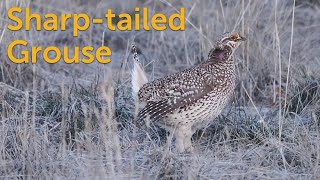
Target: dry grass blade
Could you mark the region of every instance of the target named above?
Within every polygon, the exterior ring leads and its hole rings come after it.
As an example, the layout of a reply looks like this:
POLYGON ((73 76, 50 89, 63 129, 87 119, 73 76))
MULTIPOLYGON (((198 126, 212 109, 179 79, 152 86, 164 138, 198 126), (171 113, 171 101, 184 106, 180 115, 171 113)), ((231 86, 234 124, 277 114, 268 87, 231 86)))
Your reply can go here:
MULTIPOLYGON (((319 50, 320 42, 320 3, 316 0, 271 0, 187 1, 101 1, 13 0, 0 1, 0 174, 0 179, 255 179, 320 179, 320 54, 319 50), (194 134, 192 140, 195 150, 193 154, 178 154, 171 142, 173 137, 151 121, 146 122, 151 126, 147 130, 136 128, 134 120, 141 106, 132 98, 131 71, 135 58, 147 78, 151 81, 199 64, 205 60, 209 51, 222 33, 233 30, 247 37, 247 41, 239 47, 240 51, 235 53, 237 84, 232 100, 222 114, 207 127, 194 134), (168 30, 160 31, 110 31, 103 25, 92 25, 85 31, 81 31, 76 38, 72 36, 72 21, 66 23, 67 31, 37 31, 33 20, 30 31, 10 31, 6 26, 13 21, 7 17, 7 9, 14 7, 30 7, 32 12, 43 15, 47 13, 86 13, 91 17, 103 17, 109 7, 117 14, 126 12, 131 15, 135 14, 135 7, 149 7, 149 16, 155 13, 163 13, 167 15, 178 12, 181 7, 185 7, 185 32, 168 30), (102 45, 109 46, 112 51, 111 62, 105 65, 96 63, 71 65, 60 62, 54 65, 46 63, 40 53, 37 56, 37 64, 14 64, 8 59, 6 51, 10 41, 22 39, 29 43, 27 47, 19 46, 13 49, 13 54, 19 58, 23 57, 22 50, 31 50, 31 46, 56 46, 61 49, 65 46, 72 47, 92 46, 96 49, 102 45), (130 53, 132 38, 138 46, 137 52, 133 57, 130 53)), ((22 18, 24 13, 14 13, 22 18)), ((120 19, 115 18, 113 23, 117 23, 120 19)), ((54 57, 54 53, 50 53, 49 57, 54 57)), ((70 51, 70 56, 75 53, 70 51)))

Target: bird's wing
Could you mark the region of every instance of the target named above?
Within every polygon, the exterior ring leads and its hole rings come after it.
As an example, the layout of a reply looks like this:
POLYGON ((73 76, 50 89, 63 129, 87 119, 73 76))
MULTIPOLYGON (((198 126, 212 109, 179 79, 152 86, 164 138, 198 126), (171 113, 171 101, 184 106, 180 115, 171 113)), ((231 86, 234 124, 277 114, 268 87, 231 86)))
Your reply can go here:
POLYGON ((146 106, 139 112, 138 119, 144 119, 148 117, 151 120, 155 120, 159 119, 163 117, 169 113, 171 113, 176 110, 179 109, 183 110, 185 108, 189 105, 195 102, 201 98, 208 95, 212 88, 208 86, 204 86, 200 88, 195 88, 189 89, 183 94, 176 95, 168 98, 164 98, 158 101, 148 101, 146 106))
POLYGON ((208 93, 212 91, 212 77, 200 68, 198 69, 193 69, 190 71, 184 71, 180 73, 175 75, 175 80, 169 77, 152 82, 153 84, 149 83, 141 92, 145 95, 150 95, 145 99, 147 102, 147 106, 139 112, 138 119, 144 119, 147 117, 153 120, 161 118, 167 114, 172 112, 178 109, 184 109, 186 106, 195 102, 201 98, 208 95, 208 93))
POLYGON ((176 96, 182 96, 189 93, 188 92, 193 88, 191 87, 196 87, 203 86, 205 80, 204 78, 206 72, 202 69, 204 68, 197 67, 193 68, 187 69, 186 70, 161 78, 145 84, 141 88, 138 93, 139 100, 142 102, 155 101, 159 101, 163 99, 168 99, 169 97, 176 96))

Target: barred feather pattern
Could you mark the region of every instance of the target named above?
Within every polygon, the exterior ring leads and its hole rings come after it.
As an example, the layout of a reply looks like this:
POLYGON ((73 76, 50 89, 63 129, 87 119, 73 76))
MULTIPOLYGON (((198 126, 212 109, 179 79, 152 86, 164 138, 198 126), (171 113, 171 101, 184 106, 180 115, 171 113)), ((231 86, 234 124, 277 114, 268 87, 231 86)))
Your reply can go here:
POLYGON ((138 90, 138 100, 142 102, 146 102, 146 105, 139 113, 136 121, 138 126, 141 127, 145 125, 150 126, 153 124, 159 125, 166 129, 175 136, 176 143, 176 147, 179 152, 192 151, 192 147, 191 138, 196 129, 204 127, 212 120, 219 115, 227 103, 235 87, 235 64, 233 58, 233 53, 239 46, 241 42, 246 39, 238 34, 225 34, 221 39, 217 41, 216 46, 209 52, 208 59, 200 65, 182 71, 145 84, 138 90))
POLYGON ((224 49, 226 50, 212 51, 207 61, 196 67, 191 68, 154 81, 146 84, 141 88, 138 94, 139 101, 148 102, 144 109, 141 110, 138 116, 138 122, 143 123, 143 119, 149 118, 151 122, 155 123, 167 129, 173 127, 187 124, 195 129, 216 117, 221 112, 225 105, 234 88, 235 70, 233 59, 229 57, 231 49, 224 49))

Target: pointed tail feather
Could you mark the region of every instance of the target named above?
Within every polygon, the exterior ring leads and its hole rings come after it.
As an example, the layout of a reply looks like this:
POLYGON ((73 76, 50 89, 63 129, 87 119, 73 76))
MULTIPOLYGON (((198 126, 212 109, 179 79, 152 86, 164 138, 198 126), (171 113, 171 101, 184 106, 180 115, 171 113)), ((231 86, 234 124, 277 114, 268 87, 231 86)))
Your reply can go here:
POLYGON ((134 43, 132 45, 132 49, 133 53, 134 63, 133 68, 131 73, 132 81, 132 93, 133 97, 136 97, 138 92, 142 86, 148 82, 148 80, 141 64, 139 60, 136 47, 134 43))

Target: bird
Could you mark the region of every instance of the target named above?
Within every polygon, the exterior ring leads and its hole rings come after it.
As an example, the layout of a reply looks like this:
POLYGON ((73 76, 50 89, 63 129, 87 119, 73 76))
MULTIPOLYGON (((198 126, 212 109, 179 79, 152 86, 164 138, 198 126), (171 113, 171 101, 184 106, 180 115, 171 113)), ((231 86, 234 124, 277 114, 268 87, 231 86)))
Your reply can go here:
POLYGON ((134 57, 134 65, 131 73, 132 79, 132 93, 139 103, 145 103, 145 107, 140 110, 136 118, 138 122, 146 122, 153 123, 163 128, 169 132, 175 140, 176 149, 179 153, 188 152, 193 152, 193 148, 191 139, 196 130, 206 127, 212 121, 220 114, 228 102, 234 91, 236 78, 234 53, 239 46, 246 38, 237 33, 224 33, 209 52, 207 59, 198 65, 164 77, 149 82, 146 74, 135 52, 134 57))

